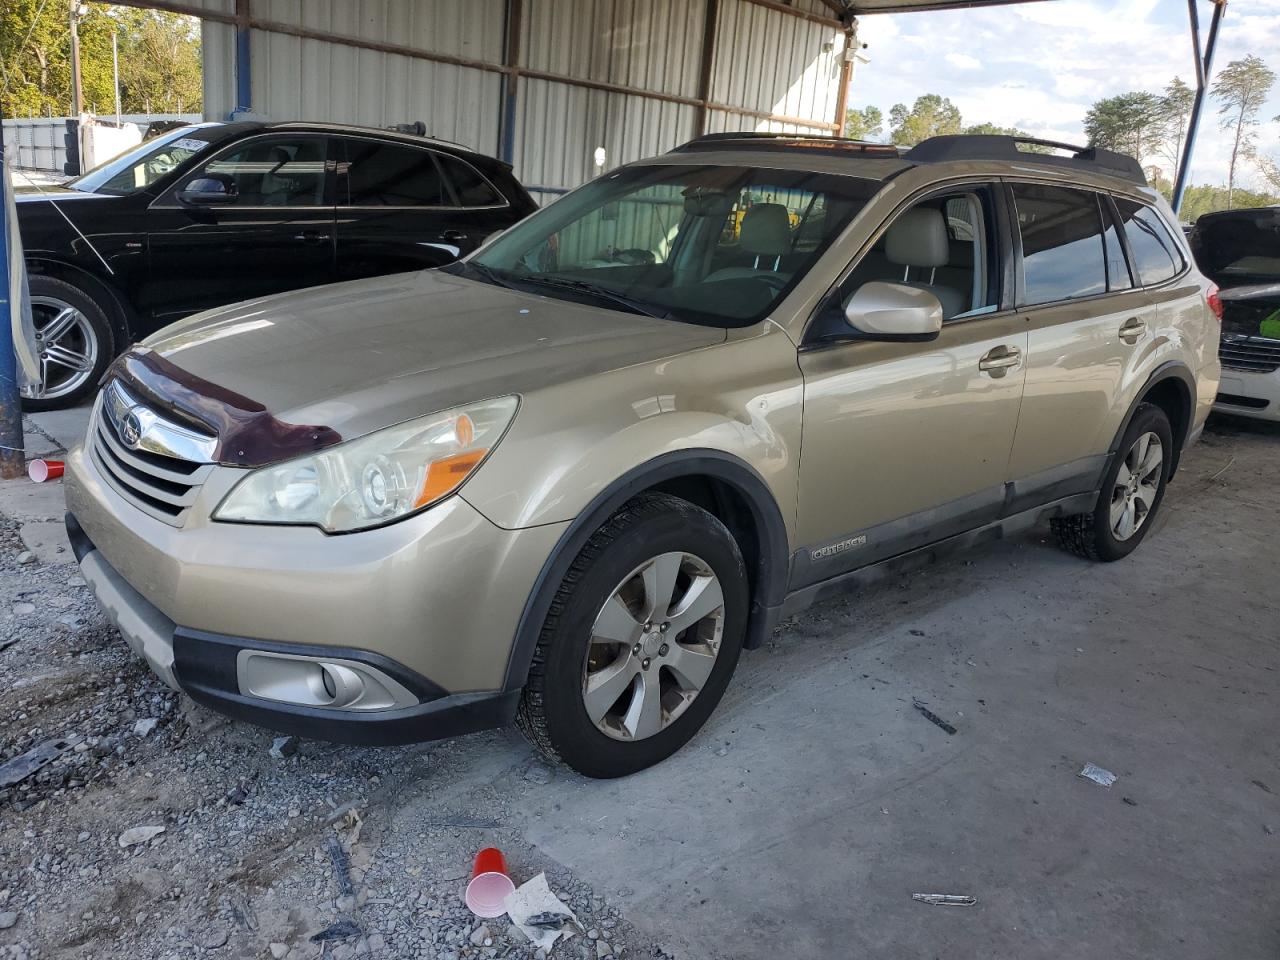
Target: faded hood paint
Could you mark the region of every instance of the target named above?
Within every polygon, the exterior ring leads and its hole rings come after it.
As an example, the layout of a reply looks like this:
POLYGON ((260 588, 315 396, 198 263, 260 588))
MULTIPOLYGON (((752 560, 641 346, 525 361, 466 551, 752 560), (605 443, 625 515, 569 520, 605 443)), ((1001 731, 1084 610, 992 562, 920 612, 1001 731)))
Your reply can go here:
POLYGON ((519 292, 433 270, 333 285, 241 303, 187 318, 146 339, 143 344, 185 371, 262 404, 281 421, 332 426, 346 439, 458 404, 500 395, 527 393, 547 385, 659 359, 724 341, 726 331, 626 313, 519 292))

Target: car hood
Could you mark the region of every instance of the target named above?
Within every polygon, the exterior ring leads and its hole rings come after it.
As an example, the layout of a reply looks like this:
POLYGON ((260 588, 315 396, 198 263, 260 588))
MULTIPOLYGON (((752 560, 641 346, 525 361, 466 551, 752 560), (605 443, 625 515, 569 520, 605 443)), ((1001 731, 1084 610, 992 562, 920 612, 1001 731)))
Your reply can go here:
POLYGON ((281 421, 330 426, 347 438, 455 405, 495 396, 521 393, 722 342, 726 331, 537 296, 433 270, 344 283, 244 302, 187 318, 148 338, 143 344, 190 374, 262 404, 281 421))
POLYGON ((43 186, 26 185, 15 187, 14 192, 15 203, 20 204, 44 201, 64 202, 65 201, 90 200, 107 201, 120 199, 119 195, 113 194, 97 194, 73 189, 68 187, 55 185, 43 186))

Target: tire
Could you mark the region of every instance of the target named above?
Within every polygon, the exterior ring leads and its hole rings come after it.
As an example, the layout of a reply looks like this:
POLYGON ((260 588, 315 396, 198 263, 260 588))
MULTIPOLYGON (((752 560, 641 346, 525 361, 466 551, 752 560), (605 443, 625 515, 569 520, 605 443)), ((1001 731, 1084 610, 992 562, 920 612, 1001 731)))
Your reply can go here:
POLYGON ((43 381, 39 390, 23 399, 23 408, 31 412, 75 406, 93 395, 104 372, 114 356, 114 336, 106 311, 82 289, 64 280, 42 275, 30 276, 29 286, 36 329, 43 381), (57 325, 54 340, 46 341, 41 335, 57 325), (82 367, 74 369, 68 363, 77 358, 82 367))
POLYGON ((552 762, 562 762, 588 777, 610 778, 628 775, 660 762, 683 746, 707 720, 724 693, 740 655, 747 619, 749 595, 745 565, 733 536, 713 515, 683 500, 662 494, 644 494, 628 502, 591 536, 558 586, 539 638, 516 720, 527 739, 552 762), (621 691, 611 710, 602 713, 602 707, 615 690, 621 691), (653 596, 669 595, 672 603, 650 601, 650 584, 653 596), (645 607, 657 609, 646 632, 645 607), (659 699, 655 718, 648 692, 659 699), (607 635, 628 638, 615 644, 607 635))
POLYGON ((1068 551, 1090 560, 1110 562, 1124 558, 1134 551, 1150 530, 1165 494, 1173 455, 1175 451, 1170 422, 1165 412, 1155 405, 1144 403, 1139 405, 1106 470, 1096 507, 1093 512, 1052 519, 1051 525, 1060 544, 1068 551), (1150 438, 1155 438, 1160 444, 1158 469, 1150 466, 1150 438), (1113 510, 1118 510, 1128 521, 1117 527, 1113 510), (1139 450, 1141 440, 1148 440, 1148 446, 1139 450), (1134 466, 1140 467, 1136 480, 1134 466))

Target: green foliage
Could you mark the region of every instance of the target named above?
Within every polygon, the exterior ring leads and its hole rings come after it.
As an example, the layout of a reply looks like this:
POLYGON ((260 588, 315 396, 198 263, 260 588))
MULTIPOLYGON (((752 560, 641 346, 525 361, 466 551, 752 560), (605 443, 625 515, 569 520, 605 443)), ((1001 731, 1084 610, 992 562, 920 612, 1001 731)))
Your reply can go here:
POLYGON ((1089 144, 1133 156, 1140 161, 1152 151, 1159 139, 1164 112, 1163 98, 1144 91, 1132 91, 1095 102, 1086 114, 1084 125, 1089 144))
POLYGON ((1265 103, 1275 82, 1276 75, 1259 57, 1248 55, 1242 59, 1233 61, 1217 76, 1210 93, 1219 101, 1220 124, 1223 130, 1233 133, 1227 191, 1230 199, 1234 184, 1238 160, 1242 157, 1251 157, 1255 152, 1256 133, 1254 129, 1258 124, 1258 114, 1265 103))
POLYGON ((874 106, 868 106, 863 109, 847 109, 845 126, 843 136, 859 140, 875 140, 883 136, 883 115, 880 109, 874 106))
POLYGON ((936 94, 926 94, 917 98, 910 109, 904 104, 896 104, 890 109, 891 141, 900 146, 908 147, 934 136, 961 133, 962 123, 960 111, 949 99, 936 94))
MULTIPOLYGON (((198 27, 193 19, 171 13, 89 3, 87 12, 78 22, 83 100, 85 108, 106 115, 115 110, 112 83, 112 32, 118 32, 122 103, 124 113, 200 112, 201 108, 201 57, 198 27)), ((71 109, 70 29, 66 2, 50 0, 42 5, 41 0, 6 0, 0 8, 0 102, 5 116, 68 115, 71 109)))
MULTIPOLYGON (((1280 204, 1280 195, 1263 191, 1254 191, 1237 188, 1230 192, 1226 186, 1220 185, 1201 184, 1188 186, 1184 193, 1183 204, 1179 216, 1182 221, 1192 223, 1204 214, 1232 208, 1256 208, 1280 204)), ((1173 183, 1161 174, 1151 180, 1151 185, 1171 201, 1173 183)))

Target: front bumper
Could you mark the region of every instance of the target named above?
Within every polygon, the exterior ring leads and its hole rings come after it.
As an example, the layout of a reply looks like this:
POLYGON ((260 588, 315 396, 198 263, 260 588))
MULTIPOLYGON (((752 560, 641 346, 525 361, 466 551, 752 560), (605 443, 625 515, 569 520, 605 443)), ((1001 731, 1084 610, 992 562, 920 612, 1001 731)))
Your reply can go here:
POLYGON ((1224 368, 1214 409, 1224 413, 1276 422, 1280 422, 1280 370, 1267 373, 1224 368))
POLYGON ((66 519, 68 534, 87 585, 128 644, 168 686, 223 714, 282 732, 343 743, 366 745, 393 745, 445 738, 511 723, 514 718, 520 691, 484 693, 447 694, 432 682, 379 655, 358 649, 287 645, 207 633, 180 628, 130 586, 93 545, 74 516, 68 512, 66 519), (410 689, 420 702, 412 707, 364 712, 335 710, 273 701, 240 693, 235 664, 241 651, 292 651, 375 664, 410 689))
POLYGON ((214 523, 207 517, 244 471, 216 467, 179 528, 139 511, 105 482, 81 448, 68 455, 65 478, 69 532, 86 581, 128 643, 167 684, 224 713, 279 730, 341 742, 389 744, 434 739, 506 723, 512 718, 520 692, 504 685, 515 632, 538 574, 566 524, 511 531, 496 527, 458 495, 405 521, 357 534, 331 536, 313 528, 214 523), (235 668, 242 651, 265 651, 370 666, 412 696, 380 709, 351 709, 255 695, 235 668))

